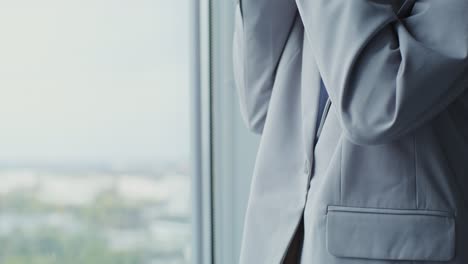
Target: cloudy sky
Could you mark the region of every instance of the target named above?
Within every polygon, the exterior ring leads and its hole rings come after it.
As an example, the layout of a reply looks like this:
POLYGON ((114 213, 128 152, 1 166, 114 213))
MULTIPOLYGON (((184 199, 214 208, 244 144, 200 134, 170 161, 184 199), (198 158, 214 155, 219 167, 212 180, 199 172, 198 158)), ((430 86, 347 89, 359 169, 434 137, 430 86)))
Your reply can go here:
POLYGON ((189 86, 189 0, 13 0, 0 0, 0 160, 73 161, 105 161, 112 162, 187 159, 189 151, 189 113, 190 109, 189 86))

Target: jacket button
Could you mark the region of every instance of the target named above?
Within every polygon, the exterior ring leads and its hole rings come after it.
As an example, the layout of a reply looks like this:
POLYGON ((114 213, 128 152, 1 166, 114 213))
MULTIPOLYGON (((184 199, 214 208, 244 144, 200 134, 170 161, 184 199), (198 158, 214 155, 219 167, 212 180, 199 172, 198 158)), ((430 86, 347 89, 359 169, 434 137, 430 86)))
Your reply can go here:
POLYGON ((310 166, 308 160, 305 160, 304 168, 304 172, 305 174, 309 174, 310 172, 310 166))

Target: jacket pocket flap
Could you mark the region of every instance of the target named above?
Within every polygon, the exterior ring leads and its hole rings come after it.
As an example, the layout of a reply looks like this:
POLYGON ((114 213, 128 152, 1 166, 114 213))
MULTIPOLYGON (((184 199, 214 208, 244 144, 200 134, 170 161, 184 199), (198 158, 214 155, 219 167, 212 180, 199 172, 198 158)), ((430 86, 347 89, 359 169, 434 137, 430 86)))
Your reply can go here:
POLYGON ((389 260, 434 261, 447 261, 453 259, 455 252, 455 221, 453 216, 449 213, 439 211, 380 209, 334 206, 328 206, 326 230, 327 236, 327 248, 329 253, 337 257, 389 260))

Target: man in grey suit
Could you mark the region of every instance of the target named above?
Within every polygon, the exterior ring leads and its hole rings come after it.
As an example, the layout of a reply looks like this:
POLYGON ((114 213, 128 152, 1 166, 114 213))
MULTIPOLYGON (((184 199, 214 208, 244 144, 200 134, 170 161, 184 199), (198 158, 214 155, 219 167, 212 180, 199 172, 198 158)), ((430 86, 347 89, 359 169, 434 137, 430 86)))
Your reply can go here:
POLYGON ((406 263, 435 263, 468 264, 468 82, 468 0, 239 0, 235 12, 235 32, 233 46, 234 72, 242 115, 251 130, 262 135, 257 157, 246 216, 240 264, 303 263, 307 264, 406 263))

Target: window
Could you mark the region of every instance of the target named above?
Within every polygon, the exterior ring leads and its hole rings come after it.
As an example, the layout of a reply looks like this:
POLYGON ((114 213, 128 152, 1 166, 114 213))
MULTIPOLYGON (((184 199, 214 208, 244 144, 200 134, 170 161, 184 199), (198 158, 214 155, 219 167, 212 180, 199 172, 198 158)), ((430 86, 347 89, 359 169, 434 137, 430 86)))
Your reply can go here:
POLYGON ((128 264, 179 264, 192 263, 191 200, 190 84, 191 67, 190 0, 153 1, 149 0, 18 0, 12 1, 0 0, 0 137, 0 263, 13 264, 128 264))

